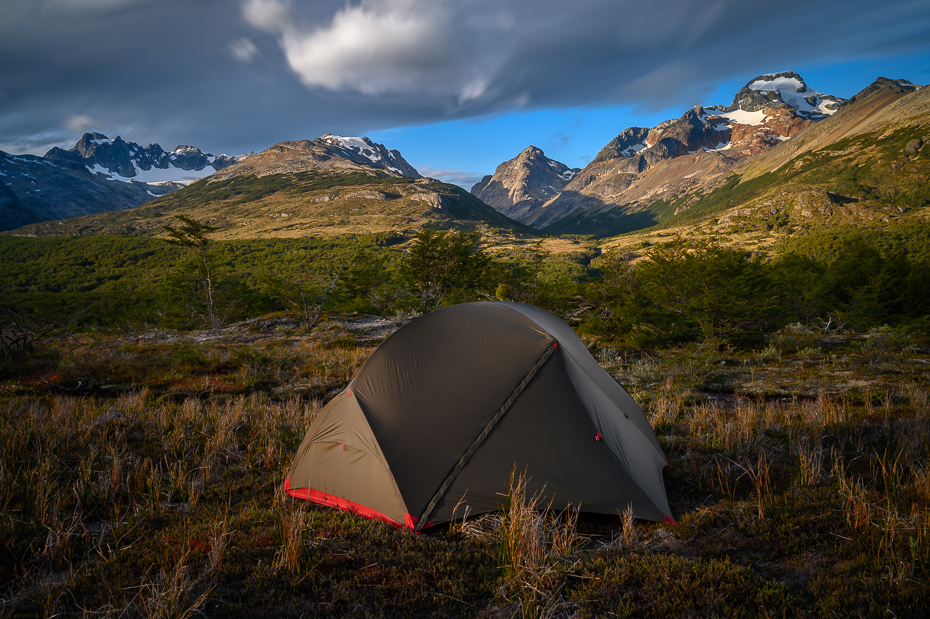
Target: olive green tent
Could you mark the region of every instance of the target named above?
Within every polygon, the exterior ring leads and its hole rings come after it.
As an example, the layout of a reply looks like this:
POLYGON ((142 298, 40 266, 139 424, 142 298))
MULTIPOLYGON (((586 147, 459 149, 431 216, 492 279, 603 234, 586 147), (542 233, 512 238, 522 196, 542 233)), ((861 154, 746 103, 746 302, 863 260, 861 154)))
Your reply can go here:
POLYGON ((499 509, 508 490, 511 471, 525 472, 528 492, 542 495, 545 505, 559 509, 570 505, 588 512, 616 514, 630 507, 636 517, 660 522, 672 519, 661 474, 667 461, 642 411, 621 386, 599 366, 570 327, 555 315, 528 304, 480 302, 442 308, 413 320, 383 342, 344 391, 335 397, 312 422, 291 466, 285 488, 289 495, 340 508, 415 530, 452 519, 454 510, 476 514, 499 509))

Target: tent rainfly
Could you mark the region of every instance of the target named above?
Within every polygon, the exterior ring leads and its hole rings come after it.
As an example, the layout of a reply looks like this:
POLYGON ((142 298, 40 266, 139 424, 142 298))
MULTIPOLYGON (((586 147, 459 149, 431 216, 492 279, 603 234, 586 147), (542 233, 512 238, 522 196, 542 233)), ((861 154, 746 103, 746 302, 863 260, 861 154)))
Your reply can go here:
POLYGON ((520 303, 478 302, 441 308, 412 321, 384 340, 344 391, 335 397, 314 419, 294 459, 284 486, 288 495, 343 509, 413 530, 451 520, 453 512, 477 514, 499 509, 509 489, 510 471, 525 472, 528 493, 542 495, 545 504, 560 509, 570 505, 583 511, 616 515, 630 507, 635 517, 660 522, 672 522, 661 472, 668 462, 641 409, 621 386, 600 367, 571 328, 558 317, 535 306, 520 303))

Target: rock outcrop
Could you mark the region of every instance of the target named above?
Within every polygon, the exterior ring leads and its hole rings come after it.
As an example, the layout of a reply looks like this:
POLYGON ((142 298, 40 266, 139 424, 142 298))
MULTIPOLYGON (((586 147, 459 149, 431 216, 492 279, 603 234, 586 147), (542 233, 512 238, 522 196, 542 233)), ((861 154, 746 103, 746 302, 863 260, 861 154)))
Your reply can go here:
POLYGON ((511 219, 524 222, 533 217, 540 206, 560 193, 567 183, 579 172, 578 168, 570 169, 564 164, 548 158, 541 149, 530 146, 513 159, 500 164, 493 175, 486 176, 471 188, 471 193, 511 219))

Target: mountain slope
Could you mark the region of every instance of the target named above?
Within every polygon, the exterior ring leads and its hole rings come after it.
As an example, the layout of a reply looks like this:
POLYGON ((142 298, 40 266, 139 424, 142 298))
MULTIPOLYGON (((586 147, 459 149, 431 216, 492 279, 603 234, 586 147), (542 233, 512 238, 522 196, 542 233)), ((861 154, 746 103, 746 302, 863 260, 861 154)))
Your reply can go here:
POLYGON ((225 169, 211 179, 217 181, 249 174, 259 177, 275 174, 285 174, 314 171, 324 173, 372 173, 373 169, 394 177, 421 178, 420 174, 395 150, 388 151, 383 145, 372 142, 369 138, 348 137, 325 135, 314 140, 287 141, 276 144, 258 154, 225 169))
POLYGON ((191 146, 180 146, 167 153, 156 143, 143 147, 118 137, 112 140, 99 133, 85 133, 72 149, 53 148, 43 157, 28 155, 15 156, 0 152, 0 230, 10 230, 30 223, 76 217, 89 214, 132 208, 213 173, 247 157, 214 156, 191 146))
POLYGON ((569 182, 560 194, 540 208, 527 223, 548 230, 611 234, 632 223, 619 221, 625 216, 635 216, 636 226, 656 220, 646 212, 651 204, 688 192, 703 191, 722 181, 737 165, 791 139, 816 122, 829 117, 843 104, 843 100, 811 90, 796 72, 784 72, 756 77, 738 92, 730 106, 693 107, 679 118, 666 121, 653 128, 632 127, 623 131, 596 156, 594 160, 569 182), (577 221, 587 222, 579 227, 577 221))
POLYGON ((576 168, 571 170, 565 165, 549 158, 538 148, 530 146, 513 159, 500 164, 493 175, 488 175, 472 187, 471 193, 506 216, 516 220, 525 222, 535 214, 536 209, 559 193, 580 170, 576 168))
POLYGON ((0 151, 0 230, 11 230, 31 223, 79 216, 88 214, 132 208, 175 189, 169 185, 152 186, 144 184, 110 181, 90 173, 82 163, 65 160, 48 159, 29 155, 14 156, 0 151))
POLYGON ((323 137, 312 141, 283 142, 175 192, 131 210, 31 225, 14 233, 35 235, 100 234, 163 235, 163 225, 176 223, 174 217, 182 214, 219 228, 212 238, 220 239, 368 234, 392 236, 410 233, 427 225, 448 228, 472 228, 479 226, 529 231, 458 187, 430 179, 408 176, 417 173, 400 155, 364 138, 323 137))
MULTIPOLYGON (((607 241, 607 245, 629 247, 651 243, 671 234, 706 236, 754 250, 771 250, 790 238, 811 234, 845 233, 853 229, 920 228, 930 224, 930 88, 918 88, 906 81, 880 78, 836 113, 762 155, 733 168, 723 183, 705 192, 684 192, 665 201, 653 203, 643 211, 663 225, 643 233, 607 241)), ((572 223, 579 228, 592 228, 594 219, 579 217, 572 223)))

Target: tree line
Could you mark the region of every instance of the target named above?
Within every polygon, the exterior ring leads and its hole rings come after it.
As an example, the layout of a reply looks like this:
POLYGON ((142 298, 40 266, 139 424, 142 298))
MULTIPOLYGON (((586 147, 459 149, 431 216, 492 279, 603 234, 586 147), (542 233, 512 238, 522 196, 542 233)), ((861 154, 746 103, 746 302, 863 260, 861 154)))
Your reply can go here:
MULTIPOLYGON (((878 247, 851 236, 832 246, 830 255, 792 250, 772 259, 706 241, 679 238, 650 247, 643 257, 614 252, 605 255, 551 256, 538 243, 530 245, 518 259, 495 259, 483 247, 480 233, 430 229, 420 230, 404 252, 363 242, 319 249, 304 261, 298 245, 246 265, 248 255, 232 257, 225 245, 211 240, 212 227, 181 216, 176 225, 166 227, 169 242, 186 252, 167 271, 141 325, 174 328, 209 328, 278 311, 297 312, 306 330, 313 329, 325 310, 382 314, 421 313, 455 303, 495 299, 533 303, 571 321, 580 332, 603 341, 639 347, 661 347, 693 342, 750 347, 787 324, 800 323, 827 331, 848 329, 863 330, 883 325, 930 333, 930 264, 927 257, 893 246, 878 247)), ((53 292, 35 298, 48 305, 53 292)), ((96 322, 106 322, 106 315, 89 317, 96 322)))

